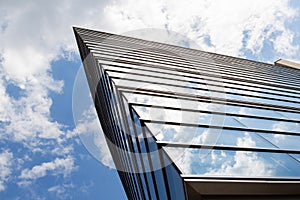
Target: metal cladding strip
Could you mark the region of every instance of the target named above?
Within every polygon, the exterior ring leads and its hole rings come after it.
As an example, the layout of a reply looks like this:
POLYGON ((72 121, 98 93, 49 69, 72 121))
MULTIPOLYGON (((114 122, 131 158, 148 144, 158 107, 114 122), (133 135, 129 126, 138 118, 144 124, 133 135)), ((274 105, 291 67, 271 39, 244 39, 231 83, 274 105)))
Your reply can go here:
MULTIPOLYGON (((272 76, 273 80, 274 78, 274 73, 272 76)), ((296 80, 297 80, 297 78, 299 77, 295 76, 296 80)), ((92 47, 94 46, 91 46, 91 49, 94 49, 92 47)), ((115 47, 119 48, 121 47, 117 46, 115 47)), ((118 54, 119 56, 120 54, 121 53, 118 54)), ((138 57, 136 56, 135 56, 136 58, 138 57)), ((278 75, 278 76, 282 76, 280 75, 278 75)), ((105 45, 104 43, 103 45, 105 45)), ((102 51, 101 53, 103 53, 102 51)), ((227 67, 229 67, 228 65, 227 67)), ((277 77, 277 73, 276 75, 277 77)), ((258 76, 260 76, 259 74, 258 76)), ((161 47, 160 46, 160 48, 161 48, 161 47)), ((162 47, 162 49, 163 49, 163 48, 162 47)), ((134 50, 134 49, 133 48, 133 50, 134 50)), ((189 49, 188 48, 188 50, 189 50, 189 49)), ((122 55, 123 54, 121 54, 121 55, 122 55)), ((171 61, 172 61, 172 60, 171 59, 171 61)), ((266 65, 266 64, 265 63, 265 65, 266 65)), ((292 74, 292 76, 293 76, 293 75, 292 74)), ((296 85, 295 84, 295 86, 296 86, 296 85)))
MULTIPOLYGON (((138 45, 137 48, 139 49, 141 45, 148 45, 152 46, 153 44, 158 47, 162 48, 162 45, 167 50, 171 50, 173 51, 178 50, 175 52, 186 53, 185 57, 186 56, 192 55, 193 57, 194 58, 199 59, 199 58, 203 59, 207 58, 210 59, 208 60, 213 59, 222 63, 227 62, 231 62, 232 65, 239 64, 239 66, 237 67, 244 66, 246 63, 248 68, 254 67, 252 68, 256 70, 259 68, 261 71, 261 67, 263 67, 267 70, 271 70, 281 68, 280 72, 289 72, 290 73, 292 68, 290 69, 283 68, 278 67, 274 68, 274 65, 266 63, 255 61, 229 56, 227 56, 215 53, 201 51, 201 50, 192 49, 188 49, 183 47, 166 44, 157 43, 157 42, 143 40, 141 39, 124 36, 110 34, 98 31, 91 31, 87 32, 85 31, 80 31, 83 32, 82 36, 84 37, 85 36, 90 37, 92 34, 93 36, 92 38, 96 39, 95 43, 98 44, 104 39, 112 39, 116 41, 126 42, 130 42, 130 44, 134 44, 138 45), (84 35, 84 32, 88 33, 84 35)), ((300 71, 295 70, 291 71, 294 72, 298 73, 300 71)), ((87 43, 90 41, 84 41, 87 43)))
MULTIPOLYGON (((109 54, 115 53, 122 56, 129 57, 133 55, 134 57, 141 58, 147 58, 154 59, 158 61, 163 61, 174 64, 183 65, 181 64, 186 64, 185 55, 184 58, 180 57, 175 57, 171 55, 167 54, 167 55, 163 55, 164 52, 162 50, 161 54, 151 51, 143 51, 140 49, 134 49, 126 48, 118 46, 114 46, 111 47, 107 46, 107 43, 104 43, 100 45, 89 45, 90 49, 94 52, 99 53, 99 52, 103 53, 104 52, 109 54), (118 48, 118 51, 114 51, 116 47, 118 48), (168 56, 168 60, 164 57, 168 56)), ((284 72, 280 74, 276 74, 276 77, 268 71, 269 73, 257 72, 257 69, 252 71, 251 71, 247 69, 244 70, 240 68, 229 68, 233 66, 222 64, 213 63, 215 64, 213 66, 211 62, 195 61, 188 59, 188 64, 195 67, 199 68, 200 65, 201 67, 202 68, 207 69, 211 69, 215 70, 214 66, 215 67, 218 66, 218 70, 222 71, 226 71, 230 70, 231 72, 235 72, 243 74, 252 74, 258 77, 262 77, 264 78, 268 77, 273 79, 274 80, 278 79, 279 80, 287 80, 287 78, 294 78, 294 80, 298 80, 299 81, 300 77, 295 74, 290 74, 284 75, 285 73, 284 72)))

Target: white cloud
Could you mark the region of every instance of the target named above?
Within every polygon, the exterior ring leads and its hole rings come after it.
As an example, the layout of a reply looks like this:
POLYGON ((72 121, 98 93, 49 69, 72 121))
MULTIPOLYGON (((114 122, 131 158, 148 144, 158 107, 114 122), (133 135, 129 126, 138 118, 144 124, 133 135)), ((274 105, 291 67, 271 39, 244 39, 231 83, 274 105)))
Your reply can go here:
MULTIPOLYGON (((64 146, 63 142, 73 136, 76 131, 70 130, 66 132, 61 129, 65 126, 52 119, 50 111, 53 101, 50 96, 50 92, 59 93, 63 91, 63 82, 53 78, 51 70, 51 62, 60 58, 73 59, 68 55, 78 51, 76 45, 71 27, 75 25, 102 30, 106 30, 119 33, 135 29, 153 27, 171 30, 186 35, 197 42, 202 49, 234 55, 243 55, 242 49, 245 48, 257 54, 261 53, 264 42, 269 40, 273 43, 275 52, 288 56, 292 56, 299 52, 299 46, 295 45, 293 40, 295 33, 288 29, 285 24, 296 16, 296 12, 288 4, 288 0, 278 1, 267 0, 263 1, 246 1, 242 3, 238 1, 165 1, 155 0, 150 2, 145 0, 137 1, 132 0, 110 3, 106 1, 97 1, 91 0, 86 2, 74 1, 52 1, 47 3, 32 1, 8 1, 1 5, 0 14, 0 132, 1 139, 22 143, 25 147, 34 152, 48 153, 60 156, 62 152, 70 153, 73 146, 64 146), (6 90, 9 84, 13 84, 23 92, 19 99, 12 98, 6 90), (44 147, 50 144, 56 148, 46 152, 44 147)), ((20 177, 25 181, 44 176, 49 172, 59 168, 61 173, 70 173, 75 166, 73 157, 56 158, 53 162, 41 164, 30 169, 24 169, 20 177)), ((95 120, 78 127, 81 131, 91 131, 95 126, 95 120)), ((97 135, 96 141, 101 142, 105 141, 97 135)), ((102 143, 96 145, 101 148, 106 145, 102 143)), ((13 154, 5 153, 6 158, 13 154)), ((102 151, 108 154, 107 149, 102 151)), ((5 175, 2 182, 6 180, 5 175)))
POLYGON ((5 190, 5 182, 7 182, 10 175, 12 171, 11 167, 13 156, 13 154, 12 153, 7 151, 2 151, 4 152, 0 153, 0 192, 5 190))
MULTIPOLYGON (((274 168, 271 164, 256 153, 254 152, 250 152, 236 151, 232 161, 230 159, 226 158, 225 162, 221 164, 221 166, 217 168, 215 168, 211 167, 210 171, 207 172, 207 174, 212 175, 214 174, 219 175, 226 175, 231 176, 229 175, 250 176, 270 176, 274 174, 275 173, 274 168)), ((255 147, 256 145, 255 141, 253 140, 249 134, 250 133, 245 133, 245 136, 242 138, 238 138, 237 141, 237 146, 246 147, 255 147)), ((218 158, 212 154, 212 156, 216 159, 218 158)), ((217 163, 220 163, 220 159, 219 162, 217 163)))
POLYGON ((45 176, 49 174, 59 175, 61 174, 65 177, 71 173, 75 168, 74 158, 70 157, 72 156, 68 156, 65 158, 57 158, 54 160, 50 162, 45 162, 39 165, 34 166, 30 169, 23 169, 20 176, 19 177, 22 181, 21 180, 20 185, 25 182, 28 181, 34 180, 45 176))
POLYGON ((70 199, 71 197, 69 193, 68 195, 68 189, 70 189, 71 187, 71 189, 75 187, 73 184, 63 184, 59 185, 56 185, 49 188, 48 189, 47 191, 50 193, 51 193, 55 194, 55 198, 58 199, 70 199))
MULTIPOLYGON (((66 1, 62 2, 58 1, 50 3, 30 1, 25 2, 19 1, 8 1, 1 3, 0 18, 0 99, 0 136, 3 141, 11 141, 20 143, 26 148, 21 152, 38 152, 44 155, 61 156, 62 152, 68 154, 73 151, 73 147, 66 142, 70 137, 74 136, 71 130, 65 132, 65 125, 59 123, 52 118, 50 110, 53 102, 50 95, 51 92, 57 93, 61 93, 64 85, 62 81, 53 79, 50 63, 60 58, 73 59, 68 55, 77 52, 77 48, 72 29, 72 25, 79 25, 89 27, 93 27, 100 23, 101 16, 100 15, 104 2, 89 1, 82 3, 78 1, 71 4, 66 1), (7 85, 13 85, 21 91, 20 97, 14 98, 7 90, 7 85)), ((51 163, 45 163, 30 170, 23 170, 21 177, 32 176, 43 176, 46 172, 60 166, 59 161, 66 161, 62 165, 66 164, 67 161, 73 162, 72 156, 65 159, 58 158, 51 163)), ((62 166, 64 173, 71 172, 71 168, 75 168, 74 162, 73 164, 62 166)), ((30 164, 33 160, 23 160, 20 165, 30 164)), ((22 154, 18 154, 18 160, 22 159, 22 154)), ((19 168, 14 170, 18 173, 19 168)))
POLYGON ((55 193, 56 195, 56 197, 63 197, 61 196, 65 195, 66 190, 65 189, 62 185, 55 185, 57 186, 53 186, 49 188, 48 187, 48 192, 55 193))
POLYGON ((258 55, 261 53, 264 42, 270 40, 273 42, 274 48, 277 52, 287 56, 295 55, 299 48, 297 45, 293 44, 293 39, 295 34, 288 29, 285 24, 297 16, 297 11, 289 6, 289 0, 281 1, 267 0, 262 2, 258 0, 252 1, 245 1, 241 4, 239 0, 223 1, 198 1, 194 0, 182 1, 150 1, 143 0, 138 3, 131 0, 123 1, 107 6, 105 10, 107 21, 116 26, 112 27, 120 32, 123 31, 147 27, 164 28, 175 31, 187 36, 198 43, 202 49, 233 55, 244 55, 241 51, 244 47, 258 55), (147 7, 147 14, 144 12, 147 7))

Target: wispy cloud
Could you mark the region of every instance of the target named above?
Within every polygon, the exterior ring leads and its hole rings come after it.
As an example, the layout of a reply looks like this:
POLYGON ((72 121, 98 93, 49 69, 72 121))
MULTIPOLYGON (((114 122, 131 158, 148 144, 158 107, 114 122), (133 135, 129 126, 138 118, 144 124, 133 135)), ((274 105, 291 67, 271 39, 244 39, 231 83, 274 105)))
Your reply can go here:
POLYGON ((243 56, 243 50, 250 50, 253 54, 257 55, 261 54, 264 46, 264 42, 271 41, 276 52, 289 57, 294 55, 299 51, 299 47, 293 40, 295 33, 290 30, 286 24, 291 21, 298 15, 296 9, 291 8, 288 1, 281 1, 267 0, 263 2, 259 1, 246 1, 241 4, 239 0, 223 1, 196 1, 192 0, 186 1, 151 1, 151 3, 145 0, 137 2, 131 0, 127 0, 107 6, 105 10, 106 14, 106 20, 112 24, 118 24, 114 29, 121 31, 147 27, 164 28, 181 33, 196 41, 199 46, 203 49, 237 56, 238 55, 243 56), (147 15, 143 12, 147 6, 147 15))
POLYGON ((5 182, 7 182, 11 173, 12 173, 11 164, 12 164, 13 154, 11 152, 7 151, 4 151, 0 153, 0 191, 6 190, 5 189, 5 182))
POLYGON ((21 180, 18 185, 27 185, 31 183, 31 181, 32 181, 50 174, 68 176, 75 168, 74 158, 68 156, 64 158, 57 158, 54 160, 49 162, 45 162, 39 165, 34 166, 30 169, 23 169, 20 176, 19 177, 21 180))
MULTIPOLYGON (((74 158, 70 156, 62 157, 62 152, 69 154, 73 151, 73 147, 66 142, 74 136, 75 130, 65 131, 65 125, 59 123, 51 117, 51 107, 53 103, 51 93, 62 93, 64 89, 64 82, 53 78, 51 63, 59 58, 74 59, 73 54, 77 49, 71 27, 75 25, 120 33, 137 29, 152 27, 175 31, 187 36, 198 43, 201 49, 234 55, 243 56, 246 49, 258 56, 262 51, 266 41, 270 41, 274 55, 280 55, 291 57, 299 54, 299 47, 294 40, 296 34, 286 25, 298 15, 295 9, 291 8, 287 0, 277 1, 268 0, 262 1, 246 1, 242 3, 238 1, 163 1, 155 0, 150 2, 145 0, 137 1, 128 0, 111 2, 90 0, 86 2, 74 1, 70 5, 69 1, 52 1, 48 3, 31 1, 22 2, 18 1, 7 1, 1 6, 0 14, 0 136, 2 141, 12 141, 23 145, 29 152, 38 152, 57 157, 52 161, 40 164, 29 169, 23 169, 20 178, 29 181, 41 177, 58 168, 62 174, 72 172, 71 168, 76 168, 74 158), (17 99, 9 93, 7 89, 10 84, 21 91, 17 99)), ((12 158, 12 151, 5 151, 1 154, 0 175, 0 190, 4 190, 7 178, 11 172, 9 162, 12 158)), ((92 122, 84 124, 89 127, 92 122)), ((271 58, 263 57, 263 61, 271 58)), ((105 140, 97 138, 97 142, 105 140)), ((105 144, 97 144, 101 147, 105 144)), ((32 162, 29 158, 27 162, 32 162)), ((20 165, 26 161, 23 160, 20 165)), ((22 159, 21 155, 18 159, 22 159)))

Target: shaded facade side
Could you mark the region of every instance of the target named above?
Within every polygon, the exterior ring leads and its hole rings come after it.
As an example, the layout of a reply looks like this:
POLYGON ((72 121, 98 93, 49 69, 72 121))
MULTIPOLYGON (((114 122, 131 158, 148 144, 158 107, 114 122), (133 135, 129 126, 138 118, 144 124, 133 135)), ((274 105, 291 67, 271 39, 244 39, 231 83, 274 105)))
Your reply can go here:
POLYGON ((128 103, 122 92, 120 92, 103 68, 97 61, 97 59, 92 55, 79 36, 76 33, 76 38, 80 47, 80 51, 89 85, 102 128, 105 134, 108 145, 120 177, 127 195, 128 199, 185 199, 185 193, 183 183, 178 170, 174 164, 169 164, 165 167, 165 162, 171 163, 169 158, 162 149, 157 146, 155 139, 142 121, 140 121, 137 113, 128 103))

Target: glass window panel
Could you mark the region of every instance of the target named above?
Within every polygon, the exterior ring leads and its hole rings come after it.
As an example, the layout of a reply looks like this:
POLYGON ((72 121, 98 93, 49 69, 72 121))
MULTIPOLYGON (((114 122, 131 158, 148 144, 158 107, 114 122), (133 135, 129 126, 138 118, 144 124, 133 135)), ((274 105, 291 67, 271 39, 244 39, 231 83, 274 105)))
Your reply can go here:
POLYGON ((148 131, 149 130, 146 130, 147 134, 146 134, 150 152, 150 156, 153 168, 153 172, 155 176, 156 182, 156 184, 158 191, 160 199, 167 199, 167 197, 164 179, 162 172, 162 166, 160 160, 159 154, 160 154, 162 150, 158 151, 157 145, 154 139, 148 131))
POLYGON ((290 119, 300 120, 300 113, 296 113, 286 112, 277 112, 280 114, 283 116, 284 116, 290 119))
POLYGON ((261 129, 268 130, 278 131, 295 132, 299 132, 300 134, 300 124, 298 123, 287 122, 270 120, 257 119, 240 117, 236 117, 236 119, 242 123, 244 125, 249 128, 261 129))
POLYGON ((153 180, 152 178, 150 164, 148 158, 148 156, 144 137, 140 121, 139 121, 138 117, 135 112, 136 111, 132 111, 133 119, 134 119, 134 123, 136 130, 136 134, 138 135, 137 139, 140 141, 138 141, 140 148, 140 152, 139 157, 141 160, 142 164, 144 168, 145 175, 147 180, 150 193, 151 197, 150 199, 156 199, 156 197, 153 180))
MULTIPOLYGON (((232 117, 227 115, 221 115, 204 113, 194 112, 190 112, 179 110, 165 109, 152 107, 134 106, 133 106, 142 119, 172 122, 180 123, 199 124, 204 125, 219 126, 240 127, 244 128, 245 127, 243 123, 241 123, 232 117)), ((261 128, 257 125, 248 127, 251 128, 261 128)), ((256 119, 258 123, 260 120, 256 119)), ((266 123, 265 128, 268 124, 266 123)), ((271 129, 269 130, 272 130, 272 126, 271 129)), ((275 127, 275 122, 274 125, 275 127)), ((284 123, 287 124, 289 123, 284 123)))
POLYGON ((293 136, 278 134, 273 134, 254 132, 249 132, 234 130, 227 130, 210 128, 188 127, 172 125, 149 123, 145 123, 149 129, 159 141, 174 142, 182 143, 187 144, 196 144, 217 145, 221 145, 241 147, 249 147, 272 148, 278 148, 296 150, 300 150, 300 136, 293 136))
POLYGON ((300 162, 300 154, 291 154, 291 156, 300 162))
POLYGON ((154 187, 154 183, 152 177, 151 172, 147 172, 145 173, 147 178, 147 179, 150 190, 151 200, 153 199, 157 199, 154 187))
POLYGON ((268 134, 258 133, 259 135, 271 143, 272 145, 281 149, 293 149, 300 150, 300 136, 296 136, 277 134, 268 134))
POLYGON ((214 176, 233 176, 256 177, 300 177, 300 163, 287 154, 272 153, 252 152, 235 151, 215 150, 194 149, 188 148, 164 147, 164 148, 170 157, 181 170, 185 174, 201 175, 214 176))

